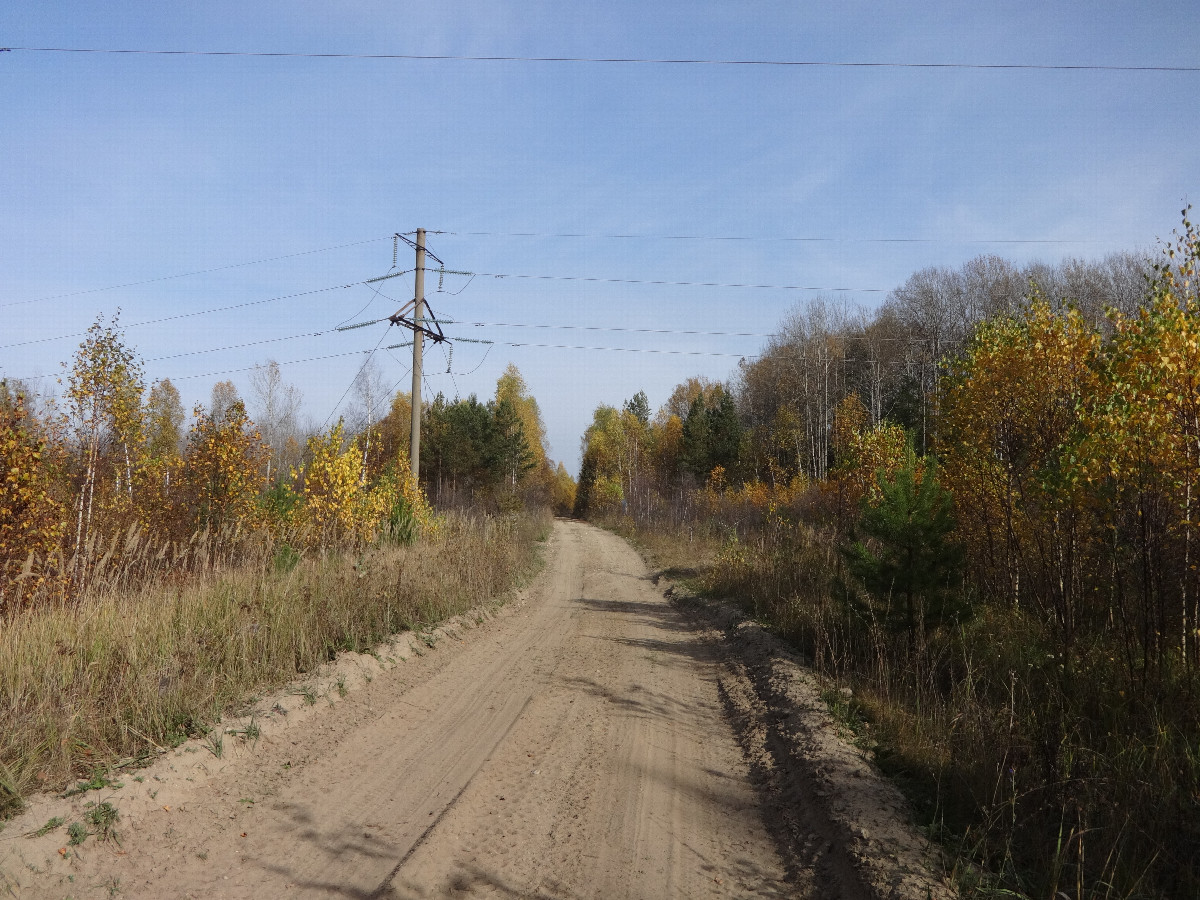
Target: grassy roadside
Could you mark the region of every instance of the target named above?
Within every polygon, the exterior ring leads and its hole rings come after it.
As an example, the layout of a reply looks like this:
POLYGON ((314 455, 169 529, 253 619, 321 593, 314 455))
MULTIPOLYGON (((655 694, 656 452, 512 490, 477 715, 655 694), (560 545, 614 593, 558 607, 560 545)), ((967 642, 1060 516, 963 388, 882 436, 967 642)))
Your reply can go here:
POLYGON ((799 649, 831 684, 824 697, 832 713, 909 797, 919 826, 940 845, 962 897, 983 900, 1018 897, 1109 898, 1194 897, 1200 829, 1192 813, 1200 795, 1200 758, 1185 693, 1170 707, 1140 704, 1114 687, 1109 674, 1113 663, 1104 647, 1082 653, 1075 668, 1061 666, 1034 620, 1015 611, 982 606, 971 620, 955 628, 937 629, 915 641, 881 627, 838 600, 838 553, 831 539, 801 525, 740 538, 696 527, 689 533, 636 527, 627 519, 604 524, 632 541, 663 571, 704 595, 733 600, 799 649))
POLYGON ((538 543, 550 533, 549 513, 529 513, 507 518, 450 515, 437 536, 410 546, 378 546, 354 556, 334 552, 309 559, 277 557, 187 580, 159 579, 132 591, 97 593, 69 606, 38 608, 0 622, 0 819, 18 810, 23 796, 35 790, 60 790, 74 778, 204 732, 221 714, 324 663, 343 650, 368 650, 391 633, 434 623, 502 595, 529 577, 539 563, 538 543))

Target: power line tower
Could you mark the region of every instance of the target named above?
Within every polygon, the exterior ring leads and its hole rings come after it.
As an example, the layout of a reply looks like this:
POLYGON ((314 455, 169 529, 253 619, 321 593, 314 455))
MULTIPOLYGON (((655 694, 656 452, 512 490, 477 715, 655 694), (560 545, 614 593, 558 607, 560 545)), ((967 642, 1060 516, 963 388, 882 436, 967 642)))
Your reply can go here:
POLYGON ((413 332, 413 352, 410 442, 410 466, 414 479, 419 478, 422 367, 423 341, 427 335, 435 344, 447 340, 437 320, 430 312, 424 296, 424 281, 427 255, 444 268, 444 263, 426 248, 426 229, 417 229, 415 242, 404 235, 395 235, 414 249, 416 253, 414 299, 388 318, 389 323, 410 328, 413 332))

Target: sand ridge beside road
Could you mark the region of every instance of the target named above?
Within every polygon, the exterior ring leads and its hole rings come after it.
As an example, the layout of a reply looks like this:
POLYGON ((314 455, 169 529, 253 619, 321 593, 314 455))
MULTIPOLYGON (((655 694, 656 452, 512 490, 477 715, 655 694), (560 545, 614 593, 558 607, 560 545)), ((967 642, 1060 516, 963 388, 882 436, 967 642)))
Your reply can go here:
MULTIPOLYGON (((856 876, 846 854, 827 851, 839 837, 812 816, 791 819, 786 805, 813 801, 780 788, 753 736, 762 729, 737 698, 752 682, 724 660, 721 636, 663 598, 639 556, 620 538, 581 523, 558 521, 547 547, 547 565, 534 584, 496 617, 445 629, 433 648, 376 674, 336 702, 301 707, 264 725, 264 737, 219 761, 193 747, 168 755, 112 796, 122 813, 120 846, 90 840, 64 857, 56 849, 66 835, 22 838, 68 802, 44 797, 0 836, 0 897, 7 885, 15 897, 241 898, 300 897, 395 898, 469 897, 840 897, 851 900, 879 895, 856 876), (798 842, 797 828, 817 829, 798 842)), ((82 798, 65 815, 79 815, 82 798)))

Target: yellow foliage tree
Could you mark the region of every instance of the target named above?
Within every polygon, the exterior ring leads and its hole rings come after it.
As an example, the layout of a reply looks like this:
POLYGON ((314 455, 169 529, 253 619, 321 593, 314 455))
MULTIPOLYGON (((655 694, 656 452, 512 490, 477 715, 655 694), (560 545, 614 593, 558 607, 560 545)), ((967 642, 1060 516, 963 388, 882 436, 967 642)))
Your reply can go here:
POLYGON ((55 575, 45 568, 46 560, 57 547, 65 529, 65 509, 53 495, 47 457, 49 452, 45 442, 36 432, 20 394, 11 394, 5 384, 0 383, 0 616, 23 603, 55 575))
POLYGON ((554 511, 558 515, 570 515, 574 509, 576 496, 576 482, 567 471, 563 463, 559 462, 557 466, 551 488, 551 500, 554 511))
POLYGON ((239 399, 226 409, 221 419, 214 419, 200 407, 196 407, 183 463, 181 491, 177 499, 180 520, 195 527, 214 529, 224 527, 252 526, 258 524, 259 496, 265 484, 265 464, 269 451, 248 419, 243 403, 239 399))
POLYGON ((328 432, 310 437, 307 442, 306 455, 309 461, 297 475, 303 483, 303 519, 323 543, 341 536, 355 534, 361 513, 361 506, 358 495, 362 481, 362 455, 353 447, 343 448, 343 424, 340 419, 328 432))
POLYGON ((99 318, 90 327, 67 374, 65 397, 67 404, 65 424, 74 448, 75 517, 73 532, 77 577, 81 577, 86 556, 82 551, 89 546, 95 526, 101 523, 108 532, 122 528, 134 503, 135 472, 142 438, 141 398, 143 391, 142 368, 133 350, 125 345, 116 315, 106 327, 99 318))
POLYGON ((1056 622, 1067 642, 1076 627, 1080 590, 1079 564, 1086 500, 1079 446, 1086 428, 1085 409, 1101 395, 1097 369, 1101 336, 1072 308, 1058 313, 1036 293, 1022 317, 991 320, 980 327, 965 352, 943 381, 939 414, 939 436, 944 464, 941 473, 959 508, 970 512, 960 517, 959 530, 986 594, 1022 603, 1025 582, 1031 579, 1048 588, 1037 592, 1036 602, 1056 622))
POLYGON ((1157 269, 1149 301, 1135 317, 1112 315, 1116 331, 1105 353, 1104 395, 1093 405, 1086 452, 1081 455, 1087 478, 1105 491, 1108 500, 1100 510, 1110 531, 1120 526, 1113 514, 1130 507, 1139 524, 1139 550, 1148 565, 1161 570, 1152 545, 1156 531, 1161 533, 1161 542, 1175 545, 1179 563, 1168 578, 1176 582, 1176 613, 1146 628, 1144 639, 1163 652, 1162 640, 1168 633, 1179 635, 1179 647, 1189 665, 1200 665, 1200 579, 1197 572, 1197 543, 1200 538, 1200 302, 1197 297, 1197 270, 1200 265, 1200 234, 1184 213, 1184 234, 1165 250, 1167 258, 1157 269), (1162 498, 1169 512, 1165 517, 1152 515, 1162 498))
POLYGON ((836 463, 827 478, 826 487, 835 497, 840 521, 845 522, 852 520, 863 497, 875 505, 881 498, 879 479, 890 479, 904 463, 907 439, 903 427, 890 423, 881 423, 873 427, 869 425, 869 413, 856 393, 851 393, 836 407, 833 428, 833 445, 836 463))
POLYGON ((419 533, 435 533, 439 523, 412 473, 405 452, 398 451, 386 465, 382 474, 364 486, 362 455, 357 446, 345 443, 343 423, 339 421, 328 432, 310 437, 307 444, 308 464, 292 476, 302 483, 302 521, 310 529, 312 537, 325 544, 337 541, 369 541, 381 536, 410 543, 419 533))

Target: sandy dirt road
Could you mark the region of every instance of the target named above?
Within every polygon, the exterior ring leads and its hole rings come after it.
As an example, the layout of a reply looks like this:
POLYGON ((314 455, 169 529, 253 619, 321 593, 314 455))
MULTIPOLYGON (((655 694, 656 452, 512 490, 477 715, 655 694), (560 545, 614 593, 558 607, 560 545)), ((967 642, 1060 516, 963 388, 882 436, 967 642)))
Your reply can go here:
MULTIPOLYGON (((27 849, 6 858, 18 897, 240 898, 313 897, 379 898, 486 897, 612 898, 837 896, 804 883, 782 857, 722 703, 714 645, 655 589, 639 556, 621 539, 583 524, 559 521, 548 544, 546 568, 520 601, 483 626, 460 629, 436 649, 389 669, 335 703, 310 708, 306 721, 271 730, 250 748, 217 762, 210 753, 174 754, 169 776, 157 774, 121 790, 121 846, 91 842, 42 868, 27 849)), ((39 846, 66 841, 61 834, 40 839, 39 846)))

